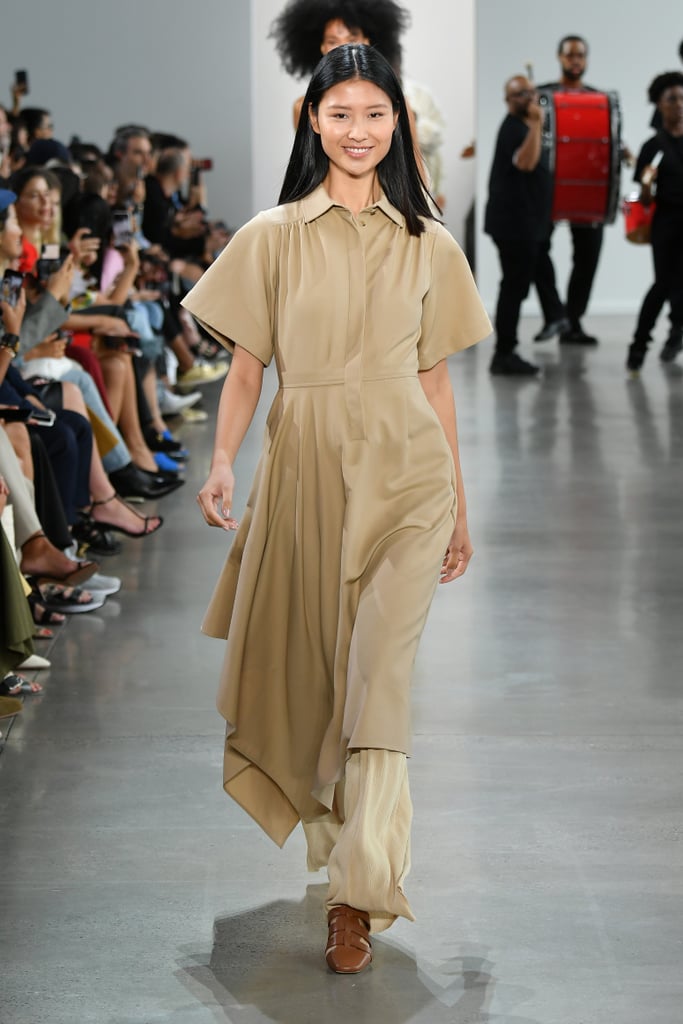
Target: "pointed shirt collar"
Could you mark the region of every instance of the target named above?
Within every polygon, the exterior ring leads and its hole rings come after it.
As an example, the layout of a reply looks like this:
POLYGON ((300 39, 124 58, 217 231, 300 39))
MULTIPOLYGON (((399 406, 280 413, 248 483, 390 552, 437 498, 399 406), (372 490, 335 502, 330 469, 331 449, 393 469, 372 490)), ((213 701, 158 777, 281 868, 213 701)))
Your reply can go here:
MULTIPOLYGON (((324 214, 330 209, 336 206, 342 209, 347 209, 340 204, 335 203, 330 197, 322 183, 316 189, 301 200, 305 223, 311 222, 324 214)), ((379 200, 367 209, 378 208, 400 227, 405 227, 405 218, 389 201, 383 191, 379 200)))

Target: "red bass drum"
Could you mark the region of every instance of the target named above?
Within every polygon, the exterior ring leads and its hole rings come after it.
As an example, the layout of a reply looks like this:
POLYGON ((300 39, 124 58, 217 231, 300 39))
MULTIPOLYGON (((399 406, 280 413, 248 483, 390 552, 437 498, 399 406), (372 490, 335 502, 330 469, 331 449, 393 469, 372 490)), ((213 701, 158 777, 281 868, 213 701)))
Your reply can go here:
POLYGON ((539 102, 544 110, 543 141, 543 160, 553 176, 553 221, 567 220, 573 223, 613 223, 619 208, 621 148, 621 117, 618 96, 615 92, 579 92, 539 89, 539 102))

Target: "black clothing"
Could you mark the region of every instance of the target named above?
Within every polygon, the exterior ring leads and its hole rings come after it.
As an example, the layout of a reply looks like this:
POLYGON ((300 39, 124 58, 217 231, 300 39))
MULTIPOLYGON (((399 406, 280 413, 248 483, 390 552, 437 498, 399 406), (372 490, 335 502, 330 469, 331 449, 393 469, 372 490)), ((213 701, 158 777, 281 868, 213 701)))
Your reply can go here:
POLYGON ((540 163, 530 172, 520 171, 513 162, 514 155, 524 142, 529 130, 523 119, 508 114, 502 124, 498 134, 489 181, 489 193, 485 216, 484 230, 495 239, 523 239, 539 241, 546 237, 550 224, 552 185, 549 173, 540 163))
POLYGON ((498 250, 502 274, 495 316, 496 342, 495 355, 509 354, 514 351, 518 343, 517 330, 522 303, 527 296, 534 277, 539 250, 539 241, 524 239, 507 239, 493 238, 498 250))
POLYGON ((29 434, 34 475, 34 497, 36 514, 49 541, 60 550, 64 550, 70 546, 73 539, 70 532, 60 494, 47 450, 43 442, 43 438, 46 432, 41 428, 29 428, 29 434))
POLYGON ((157 178, 151 174, 145 179, 146 195, 143 212, 142 229, 144 236, 151 242, 160 244, 172 259, 176 257, 195 260, 202 258, 204 250, 204 236, 187 239, 176 237, 172 232, 172 226, 179 209, 171 197, 166 196, 157 178))
POLYGON ((514 162, 514 156, 526 138, 529 128, 521 118, 508 114, 502 124, 498 134, 490 176, 488 201, 486 206, 484 230, 493 238, 498 250, 502 274, 495 319, 496 337, 496 356, 512 353, 517 344, 517 331, 521 307, 534 276, 541 240, 547 235, 550 225, 551 181, 547 170, 539 163, 534 170, 527 172, 519 170, 514 162))
POLYGON ((664 154, 657 171, 656 188, 656 198, 657 208, 661 206, 683 208, 683 137, 675 137, 662 130, 645 142, 640 151, 634 173, 634 180, 640 181, 643 170, 652 160, 659 150, 664 154))
MULTIPOLYGON (((580 320, 587 308, 603 240, 603 225, 569 224, 572 241, 572 267, 567 289, 566 315, 573 330, 580 329, 580 320)), ((564 309, 557 291, 554 268, 550 256, 552 233, 552 227, 550 233, 540 246, 540 252, 534 281, 546 323, 558 319, 557 308, 564 309)))
POLYGON ((656 189, 656 204, 651 227, 651 243, 655 274, 655 281, 643 300, 633 340, 645 348, 650 339, 652 330, 664 302, 668 300, 671 306, 670 319, 674 335, 683 328, 683 138, 672 137, 668 132, 660 131, 641 147, 633 177, 639 182, 644 169, 659 150, 664 154, 657 170, 656 189))
MULTIPOLYGON (((60 410, 53 425, 49 427, 29 427, 29 434, 37 430, 47 452, 67 522, 72 525, 78 519, 78 509, 90 504, 89 479, 93 440, 92 429, 89 421, 78 413, 68 410, 60 410)), ((38 390, 22 378, 15 367, 9 365, 4 382, 0 386, 0 403, 10 405, 33 408, 28 396, 40 397, 38 390)))

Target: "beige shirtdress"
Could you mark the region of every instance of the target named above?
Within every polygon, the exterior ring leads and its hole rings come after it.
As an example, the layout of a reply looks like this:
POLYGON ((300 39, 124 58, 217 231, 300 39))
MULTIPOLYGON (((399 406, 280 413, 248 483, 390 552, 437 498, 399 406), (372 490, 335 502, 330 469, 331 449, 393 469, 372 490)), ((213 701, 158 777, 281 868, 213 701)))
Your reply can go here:
POLYGON ((322 185, 304 199, 259 214, 236 233, 227 247, 182 302, 223 345, 239 344, 267 365, 275 357, 280 387, 268 416, 265 441, 249 500, 202 626, 204 633, 228 639, 217 705, 227 722, 224 788, 280 846, 301 819, 308 822, 327 816, 350 749, 377 748, 411 753, 410 681, 417 648, 456 515, 455 476, 451 452, 441 426, 419 383, 418 372, 489 335, 491 328, 463 254, 449 233, 433 220, 419 237, 409 235, 403 217, 384 197, 357 216, 332 201, 322 185))

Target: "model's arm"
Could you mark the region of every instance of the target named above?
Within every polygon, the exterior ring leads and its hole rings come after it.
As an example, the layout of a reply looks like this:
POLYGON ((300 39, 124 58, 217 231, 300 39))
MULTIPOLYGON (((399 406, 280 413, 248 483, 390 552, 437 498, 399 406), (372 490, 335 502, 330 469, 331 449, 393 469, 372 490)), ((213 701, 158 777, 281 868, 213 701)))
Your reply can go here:
POLYGON ((419 378, 427 399, 438 417, 451 450, 455 467, 457 504, 456 525, 444 559, 440 577, 440 583, 447 583, 463 575, 473 554, 473 550, 468 532, 466 502, 459 455, 456 414, 455 405, 445 358, 428 370, 419 373, 419 378))
POLYGON ((240 346, 236 346, 230 369, 224 384, 219 404, 213 457, 209 476, 197 497, 205 521, 210 525, 233 531, 239 523, 230 515, 234 485, 232 466, 253 417, 261 392, 264 367, 260 360, 240 346))

